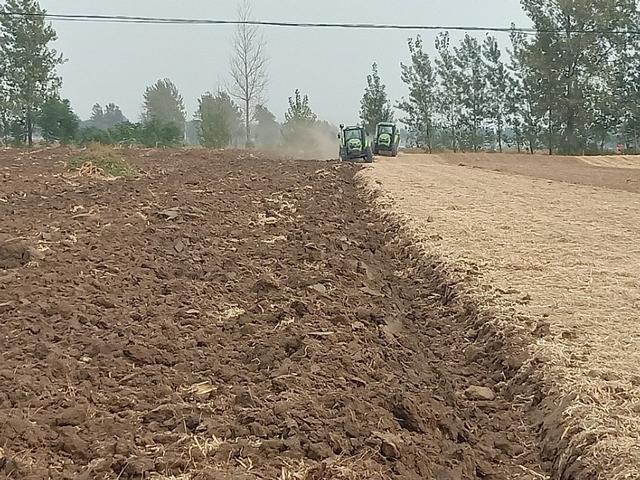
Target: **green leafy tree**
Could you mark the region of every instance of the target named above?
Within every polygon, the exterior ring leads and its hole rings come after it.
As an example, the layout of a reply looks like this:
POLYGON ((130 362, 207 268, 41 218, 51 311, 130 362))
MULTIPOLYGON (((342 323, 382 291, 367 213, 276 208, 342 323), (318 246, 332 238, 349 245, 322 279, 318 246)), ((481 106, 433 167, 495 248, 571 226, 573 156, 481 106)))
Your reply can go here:
POLYGON ((378 71, 378 67, 375 62, 372 66, 372 73, 367 76, 367 85, 361 103, 360 117, 366 130, 370 134, 374 134, 377 123, 384 122, 391 122, 394 118, 390 102, 386 93, 386 87, 382 82, 378 71))
POLYGON ((505 98, 506 102, 504 106, 505 119, 506 125, 512 130, 512 141, 515 143, 518 153, 520 153, 525 143, 524 130, 524 118, 523 120, 525 106, 524 102, 523 87, 517 76, 509 76, 505 98))
POLYGON ((522 35, 512 31, 511 38, 513 47, 510 51, 509 72, 507 79, 507 86, 504 109, 505 115, 505 121, 508 127, 512 130, 513 136, 513 141, 517 148, 518 153, 520 153, 525 143, 525 137, 524 133, 525 127, 526 94, 523 82, 523 76, 521 65, 517 57, 517 49, 519 40, 522 35))
POLYGON ((605 153, 606 144, 614 137, 614 133, 617 132, 620 125, 619 109, 616 104, 616 100, 614 90, 611 85, 601 85, 590 89, 589 95, 585 100, 585 105, 588 119, 590 117, 590 125, 587 125, 585 130, 586 140, 585 145, 582 146, 582 151, 586 151, 590 153, 605 153))
POLYGON ((513 129, 519 152, 520 144, 525 145, 532 155, 541 144, 542 140, 545 109, 539 108, 537 104, 541 89, 540 85, 541 79, 535 78, 530 67, 525 60, 527 43, 523 33, 512 31, 511 36, 512 49, 509 67, 510 72, 506 107, 509 125, 513 129))
POLYGON ((178 129, 182 136, 184 135, 185 117, 185 109, 183 99, 174 83, 167 79, 159 80, 153 85, 147 88, 144 95, 143 113, 142 116, 143 123, 151 125, 150 129, 157 131, 159 128, 167 131, 178 129))
POLYGON ((621 104, 626 105, 625 110, 621 118, 620 131, 622 140, 628 150, 636 154, 640 154, 640 67, 636 67, 636 76, 633 83, 627 84, 621 104))
POLYGON ((281 125, 276 120, 275 115, 262 105, 257 105, 255 111, 254 117, 256 122, 255 130, 256 144, 258 147, 267 148, 272 148, 280 144, 281 125))
POLYGON ((409 38, 408 45, 412 64, 406 65, 401 63, 401 79, 407 86, 409 90, 409 98, 404 98, 397 104, 397 108, 405 112, 406 116, 400 120, 408 128, 418 147, 425 146, 430 153, 433 148, 434 126, 436 77, 429 55, 424 51, 422 38, 418 35, 415 40, 409 38))
POLYGON ((312 132, 317 122, 317 116, 310 107, 309 103, 309 99, 307 95, 302 95, 298 89, 296 89, 293 97, 289 97, 289 107, 285 114, 285 122, 283 126, 283 137, 286 146, 296 149, 303 149, 312 148, 314 141, 312 132))
POLYGON ((625 143, 626 148, 631 152, 628 153, 640 154, 640 116, 636 113, 635 115, 624 119, 621 130, 625 143))
POLYGON ((222 148, 231 145, 235 136, 239 130, 242 119, 240 110, 227 93, 220 91, 215 95, 208 93, 202 96, 199 100, 199 105, 196 117, 199 127, 198 129, 200 144, 207 147, 216 148, 222 148))
POLYGON ((485 65, 482 58, 482 49, 480 43, 474 38, 466 34, 459 46, 454 48, 455 54, 453 59, 455 67, 454 74, 454 80, 457 92, 466 92, 461 97, 462 101, 461 122, 464 129, 463 143, 474 151, 478 151, 484 145, 484 122, 487 115, 487 78, 485 65))
POLYGON ((635 37, 627 37, 627 44, 618 52, 614 61, 614 81, 610 106, 616 109, 614 113, 617 120, 618 143, 624 144, 627 152, 640 153, 640 49, 639 40, 635 37))
POLYGON ((113 103, 108 103, 104 109, 100 104, 95 104, 92 109, 92 113, 88 125, 101 129, 107 130, 117 125, 128 121, 122 112, 119 106, 113 103))
POLYGON ((137 145, 154 148, 161 147, 174 147, 180 144, 183 140, 182 133, 177 125, 170 123, 165 123, 154 120, 143 123, 122 122, 107 130, 99 129, 95 127, 90 127, 82 129, 79 133, 77 141, 81 144, 96 143, 121 145, 128 146, 137 145))
MULTIPOLYGON (((112 143, 124 146, 129 146, 143 144, 145 140, 143 131, 144 129, 144 124, 138 123, 132 123, 127 121, 117 123, 107 130, 108 138, 112 143)), ((152 138, 152 144, 147 146, 156 146, 152 138)))
POLYGON ((435 60, 437 80, 437 86, 435 104, 440 120, 441 127, 444 131, 441 135, 441 144, 457 152, 461 147, 460 131, 461 125, 462 98, 465 92, 459 88, 458 73, 450 45, 450 37, 448 33, 442 33, 436 39, 436 49, 438 54, 435 60))
POLYGON ((508 71, 502 59, 502 52, 496 39, 491 36, 487 36, 482 47, 482 51, 484 59, 487 82, 486 101, 486 110, 487 118, 495 134, 495 138, 497 142, 499 151, 503 152, 503 141, 504 137, 506 108, 508 104, 507 98, 509 93, 510 80, 508 71))
POLYGON ((42 131, 43 138, 48 142, 53 142, 58 141, 63 144, 71 143, 75 138, 78 132, 80 122, 78 117, 71 108, 69 100, 56 98, 51 98, 44 103, 39 112, 37 118, 37 124, 42 131))
POLYGON ((9 93, 2 83, 4 81, 3 76, 0 76, 0 135, 4 144, 17 139, 19 144, 20 143, 23 131, 14 115, 16 108, 14 102, 9 93), (13 132, 17 132, 15 136, 13 132))
POLYGON ((158 120, 151 120, 146 122, 139 124, 139 136, 138 134, 139 143, 147 147, 174 147, 179 145, 183 142, 184 132, 184 126, 180 126, 172 122, 165 122, 158 120))
POLYGON ((108 128, 128 121, 118 105, 110 103, 106 105, 104 113, 104 121, 108 128))
POLYGON ((98 128, 102 128, 103 121, 104 117, 104 110, 102 106, 98 103, 93 105, 91 115, 88 124, 93 127, 98 128))
POLYGON ((3 78, 0 87, 3 91, 2 95, 10 109, 11 125, 20 127, 18 132, 14 132, 19 140, 23 140, 32 146, 35 121, 41 108, 50 98, 55 97, 61 84, 61 80, 55 68, 63 62, 62 56, 49 45, 58 38, 52 26, 45 21, 45 12, 36 0, 7 0, 0 8, 0 61, 2 65, 3 78), (25 15, 15 15, 16 11, 25 15))
POLYGON ((108 131, 102 130, 95 127, 89 127, 81 128, 78 133, 76 142, 80 145, 86 145, 96 143, 107 145, 114 143, 108 131))
POLYGON ((532 77, 539 80, 535 108, 539 113, 544 111, 550 153, 557 146, 562 153, 582 153, 588 148, 589 138, 594 136, 589 130, 593 124, 599 129, 611 127, 605 111, 611 88, 615 84, 613 64, 627 46, 628 36, 612 33, 637 28, 638 17, 637 0, 576 0, 568 2, 561 0, 521 0, 522 5, 537 31, 534 39, 526 44, 522 58, 526 64, 532 77))
POLYGON ((317 120, 317 115, 312 110, 309 105, 309 99, 307 94, 303 96, 297 88, 293 97, 289 97, 289 107, 285 115, 285 125, 304 125, 302 126, 313 125, 317 120))

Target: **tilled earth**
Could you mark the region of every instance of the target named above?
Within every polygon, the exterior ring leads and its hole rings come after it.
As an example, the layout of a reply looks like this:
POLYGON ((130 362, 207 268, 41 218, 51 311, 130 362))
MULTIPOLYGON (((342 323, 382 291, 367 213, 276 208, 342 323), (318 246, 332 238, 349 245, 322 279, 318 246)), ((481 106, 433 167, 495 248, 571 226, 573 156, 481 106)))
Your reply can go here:
POLYGON ((354 182, 357 166, 273 160, 241 153, 133 151, 129 155, 144 173, 139 179, 108 180, 69 176, 62 161, 73 152, 58 150, 23 156, 9 150, 0 156, 0 476, 15 479, 123 479, 132 478, 255 479, 488 479, 541 478, 537 450, 518 410, 491 392, 518 365, 487 367, 487 354, 472 345, 480 327, 473 314, 456 305, 453 290, 399 238, 397 226, 377 216, 354 182))

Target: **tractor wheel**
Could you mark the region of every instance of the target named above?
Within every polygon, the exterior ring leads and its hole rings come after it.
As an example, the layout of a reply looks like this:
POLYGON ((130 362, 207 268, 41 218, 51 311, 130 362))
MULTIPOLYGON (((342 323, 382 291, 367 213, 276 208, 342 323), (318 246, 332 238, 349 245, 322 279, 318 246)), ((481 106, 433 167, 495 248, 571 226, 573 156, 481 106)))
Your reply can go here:
POLYGON ((371 148, 368 148, 364 157, 366 163, 373 163, 373 154, 371 150, 371 148))

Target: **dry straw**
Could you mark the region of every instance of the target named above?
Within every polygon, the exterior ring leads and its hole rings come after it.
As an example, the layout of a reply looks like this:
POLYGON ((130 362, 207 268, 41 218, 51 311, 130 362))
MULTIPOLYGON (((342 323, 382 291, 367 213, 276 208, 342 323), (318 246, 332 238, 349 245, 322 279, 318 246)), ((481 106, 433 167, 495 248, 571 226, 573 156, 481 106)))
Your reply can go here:
POLYGON ((445 165, 437 156, 405 156, 393 161, 382 162, 361 174, 366 188, 381 191, 380 205, 385 211, 401 217, 427 254, 441 259, 448 274, 486 311, 491 313, 498 328, 506 332, 519 331, 528 332, 541 321, 549 323, 551 333, 531 345, 530 356, 542 361, 541 385, 549 396, 575 398, 563 412, 567 446, 556 462, 556 469, 563 469, 570 458, 580 457, 585 472, 596 472, 597 478, 612 480, 640 478, 640 264, 640 197, 636 194, 445 165))

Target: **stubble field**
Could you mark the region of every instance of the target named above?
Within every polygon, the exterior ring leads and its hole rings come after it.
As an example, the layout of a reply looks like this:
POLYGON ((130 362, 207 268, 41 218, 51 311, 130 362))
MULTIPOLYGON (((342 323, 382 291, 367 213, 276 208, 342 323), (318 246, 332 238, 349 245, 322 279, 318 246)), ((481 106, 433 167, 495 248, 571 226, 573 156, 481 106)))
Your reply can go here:
POLYGON ((559 478, 640 479, 640 317, 640 244, 640 173, 636 157, 596 157, 574 158, 518 155, 405 155, 393 160, 384 160, 361 175, 366 188, 378 192, 380 207, 405 224, 406 232, 455 284, 462 299, 477 306, 485 323, 484 335, 469 342, 468 351, 473 352, 498 342, 506 352, 524 351, 521 368, 513 377, 505 377, 500 390, 531 413, 530 419, 539 431, 544 460, 553 462, 552 472, 559 478))

